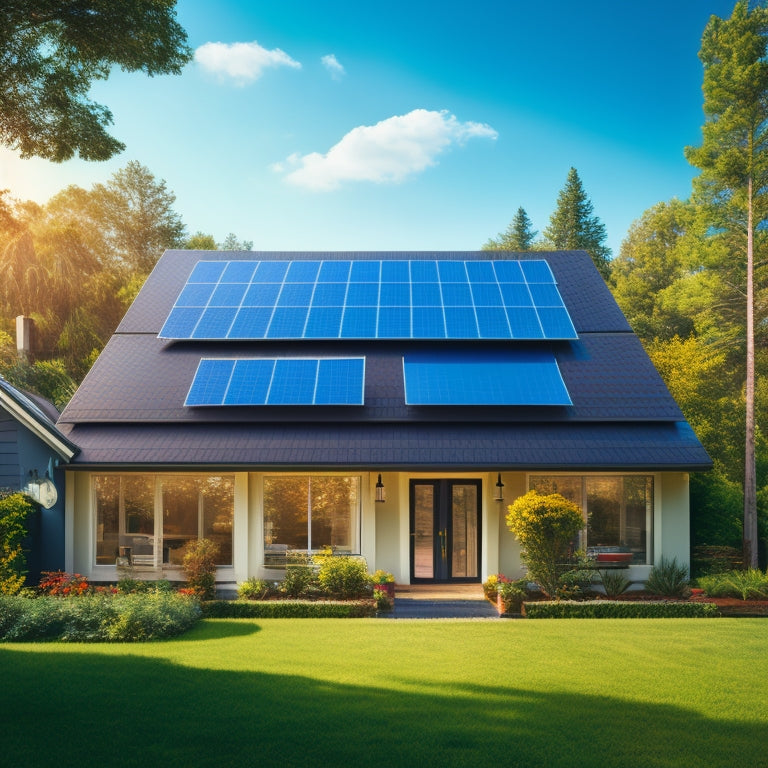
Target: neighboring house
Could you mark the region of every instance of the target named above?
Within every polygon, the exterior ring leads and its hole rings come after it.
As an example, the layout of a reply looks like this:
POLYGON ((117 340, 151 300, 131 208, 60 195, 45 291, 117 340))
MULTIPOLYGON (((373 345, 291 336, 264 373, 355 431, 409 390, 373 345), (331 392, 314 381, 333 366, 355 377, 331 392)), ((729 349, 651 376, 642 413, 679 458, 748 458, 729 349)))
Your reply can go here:
POLYGON ((632 579, 642 580, 663 555, 689 561, 688 473, 712 465, 586 253, 267 253, 168 251, 163 255, 108 344, 58 421, 58 427, 82 450, 67 466, 66 566, 99 581, 115 580, 117 555, 131 556, 138 575, 178 577, 185 542, 206 536, 220 543, 219 583, 235 583, 250 577, 280 578, 294 553, 325 549, 365 556, 369 569, 389 569, 400 583, 479 581, 500 570, 512 578, 523 572, 518 543, 505 527, 506 505, 531 488, 562 493, 580 503, 586 518, 579 544, 604 557, 629 560, 632 579))
POLYGON ((28 581, 36 584, 41 570, 56 570, 64 567, 64 473, 58 465, 68 463, 75 455, 78 449, 54 426, 59 413, 52 404, 40 397, 18 390, 0 376, 0 488, 26 492, 39 503, 39 509, 27 522, 30 536, 25 546, 27 553, 28 581))

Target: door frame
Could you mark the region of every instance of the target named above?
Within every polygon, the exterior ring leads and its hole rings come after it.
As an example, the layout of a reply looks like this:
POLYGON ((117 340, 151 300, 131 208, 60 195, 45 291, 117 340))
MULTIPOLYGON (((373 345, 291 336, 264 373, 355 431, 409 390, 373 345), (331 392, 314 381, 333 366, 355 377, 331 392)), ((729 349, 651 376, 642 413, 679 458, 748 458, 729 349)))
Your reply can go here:
POLYGON ((483 480, 478 478, 444 477, 409 478, 409 563, 410 583, 415 584, 448 583, 481 583, 481 576, 483 541, 482 529, 483 513, 483 480), (469 577, 450 577, 453 540, 451 489, 453 485, 468 485, 476 487, 477 494, 476 523, 477 537, 476 566, 477 576, 469 577), (417 485, 430 485, 434 488, 433 507, 433 578, 419 578, 415 576, 415 490, 417 485), (440 562, 438 533, 441 528, 447 529, 446 543, 447 559, 444 565, 440 562))

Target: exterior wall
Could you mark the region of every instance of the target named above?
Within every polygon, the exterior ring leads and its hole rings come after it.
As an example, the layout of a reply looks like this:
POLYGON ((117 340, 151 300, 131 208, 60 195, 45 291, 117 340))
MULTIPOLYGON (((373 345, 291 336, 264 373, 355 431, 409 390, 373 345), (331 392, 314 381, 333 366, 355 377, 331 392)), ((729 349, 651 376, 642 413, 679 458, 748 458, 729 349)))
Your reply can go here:
MULTIPOLYGON (((521 561, 519 544, 505 526, 506 507, 527 490, 528 476, 525 472, 501 473, 504 484, 504 502, 494 500, 497 473, 493 472, 410 473, 402 472, 381 473, 387 499, 382 504, 373 501, 378 472, 361 473, 360 497, 360 553, 366 560, 370 571, 383 569, 393 573, 398 584, 410 583, 410 533, 409 484, 412 479, 462 479, 482 481, 481 514, 481 581, 499 571, 511 578, 523 577, 525 568, 521 561)), ((264 567, 263 529, 263 478, 276 473, 235 472, 235 487, 233 527, 233 566, 219 568, 219 583, 233 585, 251 577, 280 579, 284 572, 264 567)), ((93 581, 112 581, 118 578, 116 568, 95 565, 95 528, 90 472, 71 472, 67 472, 66 568, 88 575, 93 581)), ((689 541, 688 475, 684 473, 656 473, 654 477, 654 501, 653 562, 658 562, 662 556, 688 564, 689 541)), ((650 570, 650 565, 632 565, 629 576, 636 582, 644 581, 650 570)), ((181 571, 166 566, 161 573, 145 572, 148 578, 183 578, 181 571)))
MULTIPOLYGON (((16 419, 0 408, 0 487, 15 490, 22 490, 30 480, 29 472, 37 472, 38 477, 43 477, 50 466, 55 466, 58 456, 46 443, 19 423, 16 419)), ((29 534, 25 547, 28 551, 27 559, 28 581, 36 584, 41 570, 57 570, 64 567, 64 491, 63 472, 54 470, 52 479, 59 493, 59 501, 50 509, 37 509, 27 523, 29 534)))

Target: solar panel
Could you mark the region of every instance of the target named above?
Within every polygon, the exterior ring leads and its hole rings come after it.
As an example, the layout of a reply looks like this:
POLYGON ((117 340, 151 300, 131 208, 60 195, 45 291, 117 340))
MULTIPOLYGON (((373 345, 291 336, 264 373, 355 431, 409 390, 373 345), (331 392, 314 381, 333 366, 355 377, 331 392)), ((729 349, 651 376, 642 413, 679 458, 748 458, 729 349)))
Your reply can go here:
POLYGON ((512 350, 502 353, 481 355, 425 353, 408 355, 403 358, 403 368, 406 404, 430 406, 444 405, 455 406, 566 406, 572 404, 554 356, 550 352, 534 350, 512 350))
POLYGON ((364 379, 365 357, 353 358, 275 358, 201 359, 185 401, 186 406, 233 406, 330 405, 335 406, 364 405, 364 379))
POLYGON ((185 339, 574 339, 578 337, 546 260, 520 261, 388 260, 330 261, 243 261, 197 262, 159 334, 160 338, 185 339))

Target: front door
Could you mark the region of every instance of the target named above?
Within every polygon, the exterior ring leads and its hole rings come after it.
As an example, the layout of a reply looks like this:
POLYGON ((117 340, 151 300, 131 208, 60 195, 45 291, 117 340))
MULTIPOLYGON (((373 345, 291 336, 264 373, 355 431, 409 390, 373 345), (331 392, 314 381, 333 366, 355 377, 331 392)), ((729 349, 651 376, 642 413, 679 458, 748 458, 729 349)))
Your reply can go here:
POLYGON ((481 499, 481 480, 410 480, 410 551, 411 583, 438 582, 476 582, 480 581, 481 499))

